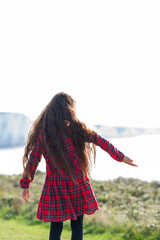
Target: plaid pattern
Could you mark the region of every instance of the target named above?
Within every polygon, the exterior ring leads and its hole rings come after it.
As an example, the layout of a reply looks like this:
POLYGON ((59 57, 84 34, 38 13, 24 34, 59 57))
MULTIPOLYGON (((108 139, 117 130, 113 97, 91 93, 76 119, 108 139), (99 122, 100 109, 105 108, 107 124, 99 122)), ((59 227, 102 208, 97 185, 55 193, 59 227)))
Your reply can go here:
MULTIPOLYGON (((27 178, 20 178, 20 188, 29 188, 30 184, 33 180, 38 165, 41 159, 42 153, 44 157, 46 162, 46 177, 39 203, 36 216, 37 218, 46 222, 57 222, 64 221, 68 219, 76 220, 79 215, 86 214, 93 214, 99 207, 90 183, 89 179, 86 174, 86 180, 82 175, 80 167, 78 163, 78 156, 77 151, 70 137, 68 137, 62 134, 61 138, 70 167, 74 170, 76 181, 79 183, 76 186, 67 174, 64 169, 61 169, 67 179, 62 178, 55 167, 52 163, 48 155, 45 147, 43 143, 43 135, 41 131, 37 138, 35 146, 29 157, 29 169, 31 176, 31 181, 27 178)), ((92 142, 101 147, 101 148, 109 153, 111 157, 120 162, 123 160, 124 154, 119 151, 108 141, 96 133, 94 131, 89 137, 88 142, 92 142)))

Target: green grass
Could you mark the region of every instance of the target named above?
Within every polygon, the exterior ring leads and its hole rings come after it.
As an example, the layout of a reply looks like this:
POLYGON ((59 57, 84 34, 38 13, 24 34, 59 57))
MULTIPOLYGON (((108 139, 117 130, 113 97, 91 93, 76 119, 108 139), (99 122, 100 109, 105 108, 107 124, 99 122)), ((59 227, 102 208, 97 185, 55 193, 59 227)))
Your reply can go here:
MULTIPOLYGON (((43 223, 39 225, 37 224, 33 225, 29 225, 22 221, 11 219, 10 220, 0 219, 0 239, 3 240, 32 240, 45 240, 49 239, 50 223, 43 223)), ((98 226, 91 226, 91 228, 88 224, 86 227, 84 225, 84 240, 113 240, 122 240, 121 236, 124 234, 119 234, 111 232, 106 231, 102 228, 98 226)), ((67 240, 71 239, 71 235, 70 224, 69 226, 70 221, 66 221, 65 223, 64 221, 64 225, 62 233, 62 240, 67 240)))
MULTIPOLYGON (((43 223, 39 225, 28 225, 24 223, 26 222, 15 220, 8 220, 0 219, 0 239, 3 240, 19 240, 23 239, 28 240, 45 240, 49 239, 49 230, 50 224, 48 223, 43 223)), ((112 234, 108 232, 94 234, 94 232, 90 229, 85 229, 85 226, 84 229, 84 240, 91 240, 89 239, 96 240, 121 240, 121 237, 116 234, 112 234), (88 232, 91 230, 91 233, 88 232)), ((64 225, 62 233, 62 240, 67 240, 71 239, 71 231, 69 228, 69 221, 68 221, 64 223, 64 225)))
MULTIPOLYGON (((44 240, 49 239, 49 223, 45 223, 40 225, 28 225, 24 223, 26 222, 22 222, 15 220, 8 220, 0 219, 0 239, 3 240, 14 240, 12 239, 19 240, 23 239, 28 240, 44 240)), ((70 233, 69 231, 64 229, 62 236, 62 239, 70 239, 70 233)))
MULTIPOLYGON (((141 231, 137 231, 136 226, 130 226, 116 225, 103 227, 94 223, 90 224, 86 223, 88 224, 84 224, 84 240, 160 240, 160 232, 158 228, 156 232, 154 226, 146 228, 142 228, 141 231)), ((41 224, 35 224, 29 225, 27 222, 14 219, 7 220, 5 219, 0 219, 0 240, 19 240, 23 239, 28 240, 45 240, 49 239, 50 223, 46 223, 42 222, 41 224)), ((68 220, 64 222, 62 234, 62 240, 67 240, 71 239, 70 221, 68 220)))
POLYGON ((23 223, 14 221, 15 220, 7 220, 1 219, 0 222, 0 239, 3 240, 14 239, 18 240, 22 239, 31 240, 40 240, 47 239, 48 235, 48 233, 47 229, 43 228, 41 228, 41 226, 32 227, 34 226, 28 226, 23 223))

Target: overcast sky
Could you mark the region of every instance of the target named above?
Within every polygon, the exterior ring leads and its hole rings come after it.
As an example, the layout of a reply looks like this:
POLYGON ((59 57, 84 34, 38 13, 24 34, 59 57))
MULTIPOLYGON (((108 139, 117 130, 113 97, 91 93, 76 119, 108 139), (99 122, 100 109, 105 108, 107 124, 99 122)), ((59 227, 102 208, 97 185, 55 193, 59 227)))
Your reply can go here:
POLYGON ((96 1, 92 0, 70 1, 39 1, 30 0, 10 1, 0 1, 0 111, 24 113, 33 120, 37 117, 56 92, 64 91, 72 95, 77 103, 77 113, 79 118, 89 124, 103 124, 115 126, 160 127, 160 84, 160 1, 135 0, 117 1, 96 1))

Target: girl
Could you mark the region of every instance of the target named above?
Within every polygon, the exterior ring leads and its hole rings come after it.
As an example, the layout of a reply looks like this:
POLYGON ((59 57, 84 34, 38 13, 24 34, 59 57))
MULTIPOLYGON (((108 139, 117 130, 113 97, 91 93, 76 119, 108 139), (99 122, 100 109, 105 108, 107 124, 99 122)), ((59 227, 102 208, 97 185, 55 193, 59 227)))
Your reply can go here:
POLYGON ((27 201, 28 201, 26 197, 29 197, 29 187, 34 178, 34 176, 42 155, 44 156, 46 163, 46 177, 39 203, 36 217, 45 222, 51 222, 49 240, 60 240, 64 221, 71 219, 70 223, 72 231, 72 240, 83 240, 83 218, 84 214, 93 214, 99 207, 90 184, 91 150, 93 150, 95 164, 95 145, 99 146, 104 150, 109 153, 112 158, 120 162, 123 162, 132 166, 136 166, 130 158, 126 157, 123 153, 119 151, 110 143, 95 132, 87 128, 85 124, 77 119, 75 109, 75 101, 67 94, 62 92, 55 95, 34 123, 28 137, 28 139, 23 158, 23 165, 24 169, 23 176, 20 180, 20 185, 22 189, 22 197, 27 201))

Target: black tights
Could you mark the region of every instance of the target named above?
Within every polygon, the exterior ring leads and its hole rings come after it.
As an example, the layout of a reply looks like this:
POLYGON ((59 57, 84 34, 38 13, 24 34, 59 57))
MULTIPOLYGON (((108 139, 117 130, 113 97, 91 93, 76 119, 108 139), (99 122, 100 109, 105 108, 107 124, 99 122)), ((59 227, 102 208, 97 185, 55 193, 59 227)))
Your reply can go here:
MULTIPOLYGON (((72 220, 71 218, 70 224, 72 232, 71 240, 82 240, 83 238, 83 217, 84 215, 77 217, 77 220, 72 220)), ((49 240, 61 240, 61 235, 63 227, 63 222, 51 222, 50 233, 49 240)))

